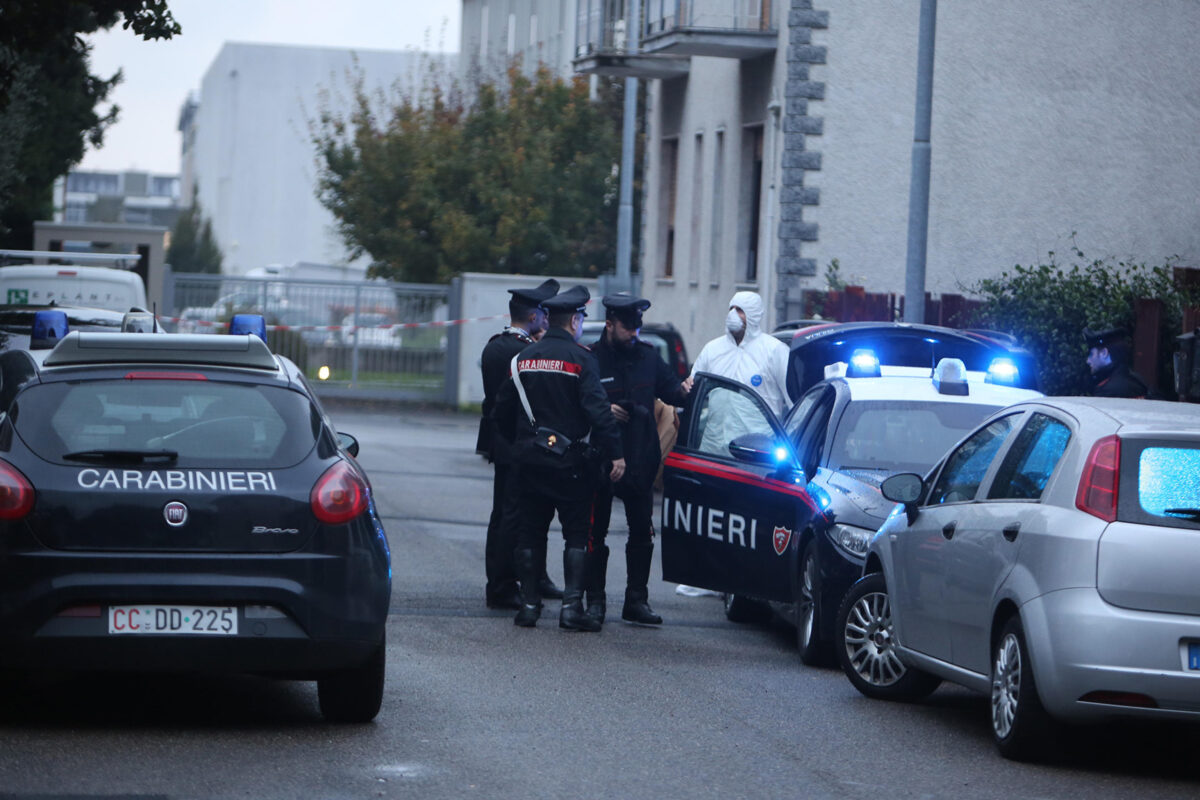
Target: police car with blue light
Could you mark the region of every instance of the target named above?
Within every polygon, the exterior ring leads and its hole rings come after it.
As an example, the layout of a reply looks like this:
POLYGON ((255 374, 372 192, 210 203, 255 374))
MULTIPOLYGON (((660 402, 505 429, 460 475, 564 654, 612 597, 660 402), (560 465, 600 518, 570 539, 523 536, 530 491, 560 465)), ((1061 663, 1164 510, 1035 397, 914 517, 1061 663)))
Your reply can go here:
POLYGON ((231 322, 231 335, 66 332, 52 319, 54 348, 0 353, 0 668, 28 671, 48 668, 177 671, 248 672, 317 682, 320 709, 329 721, 365 722, 378 714, 384 688, 385 626, 390 596, 390 553, 367 477, 354 458, 359 448, 355 438, 336 431, 297 366, 267 349, 262 317, 239 316, 231 322))
POLYGON ((800 655, 805 664, 831 663, 835 619, 842 596, 861 574, 869 540, 895 505, 880 494, 879 486, 891 472, 924 471, 981 420, 998 409, 1041 394, 1015 385, 1021 381, 1014 361, 1001 357, 985 372, 966 370, 959 359, 943 358, 932 368, 881 365, 872 350, 858 349, 845 361, 826 366, 826 377, 805 392, 783 421, 778 420, 750 387, 710 374, 698 374, 673 452, 666 458, 661 522, 663 579, 724 592, 727 616, 734 622, 763 618, 771 605, 796 627, 800 655))

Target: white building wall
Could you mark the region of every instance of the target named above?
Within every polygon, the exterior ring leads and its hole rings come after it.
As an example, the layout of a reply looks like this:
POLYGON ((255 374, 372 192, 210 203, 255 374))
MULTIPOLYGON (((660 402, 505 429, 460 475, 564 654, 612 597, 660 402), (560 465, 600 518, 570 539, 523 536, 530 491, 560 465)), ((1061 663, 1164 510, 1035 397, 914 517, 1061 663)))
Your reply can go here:
MULTIPOLYGON (((1132 5, 1122 0, 1009 0, 956 0, 938 5, 933 92, 931 195, 926 288, 934 293, 954 292, 1015 265, 1043 261, 1050 250, 1067 257, 1072 236, 1089 259, 1107 256, 1159 263, 1173 254, 1200 266, 1200 47, 1200 5, 1191 0, 1150 0, 1132 5)), ((828 11, 828 29, 814 31, 812 43, 827 46, 827 64, 811 69, 811 80, 825 82, 824 101, 810 103, 810 114, 824 117, 824 134, 807 140, 822 156, 821 170, 807 173, 806 185, 820 188, 820 204, 806 209, 805 221, 819 223, 818 239, 802 249, 819 267, 809 284, 822 288, 826 264, 839 258, 843 275, 876 291, 903 291, 914 108, 919 3, 870 0, 817 0, 814 7, 828 11)))
POLYGON ((531 74, 541 62, 546 64, 555 75, 566 78, 575 76, 571 63, 574 56, 576 0, 463 0, 460 40, 461 68, 469 73, 480 68, 487 74, 495 74, 503 71, 514 57, 520 57, 527 74, 531 74))
MULTIPOLYGON (((225 272, 236 275, 267 264, 299 262, 346 263, 346 251, 335 229, 333 216, 316 200, 316 154, 310 139, 308 120, 318 115, 326 90, 337 108, 346 108, 351 96, 348 74, 356 65, 361 68, 369 90, 390 87, 396 80, 411 87, 418 78, 421 53, 226 43, 202 80, 200 104, 195 117, 194 173, 203 211, 212 221, 214 233, 223 251, 225 272)), ((364 270, 368 260, 360 258, 357 266, 364 270)))

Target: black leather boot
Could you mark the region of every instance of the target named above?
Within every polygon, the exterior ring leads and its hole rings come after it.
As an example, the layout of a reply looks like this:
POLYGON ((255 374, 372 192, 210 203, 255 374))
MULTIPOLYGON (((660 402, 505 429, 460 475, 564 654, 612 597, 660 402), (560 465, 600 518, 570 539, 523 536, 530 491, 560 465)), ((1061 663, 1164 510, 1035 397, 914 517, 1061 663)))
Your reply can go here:
POLYGON ((566 548, 564 552, 564 594, 559 623, 561 628, 576 631, 598 632, 601 628, 601 623, 587 615, 584 611, 582 604, 587 556, 586 551, 582 548, 566 548))
POLYGON ((653 548, 653 542, 642 544, 626 544, 626 554, 628 578, 622 615, 623 620, 640 624, 653 625, 662 624, 662 617, 656 614, 648 603, 648 584, 653 548))
POLYGON ((536 577, 538 569, 535 553, 532 549, 516 549, 515 554, 515 564, 521 589, 521 607, 514 619, 514 624, 523 627, 534 627, 541 614, 542 607, 541 598, 537 588, 537 581, 536 577))
POLYGON ((547 558, 547 551, 546 542, 543 542, 538 553, 535 554, 541 572, 541 576, 538 580, 537 585, 542 599, 562 599, 563 595, 562 589, 555 584, 548 574, 545 566, 547 558))
POLYGON ((601 623, 605 622, 606 608, 606 573, 610 549, 606 545, 595 549, 588 555, 586 590, 586 614, 601 623))

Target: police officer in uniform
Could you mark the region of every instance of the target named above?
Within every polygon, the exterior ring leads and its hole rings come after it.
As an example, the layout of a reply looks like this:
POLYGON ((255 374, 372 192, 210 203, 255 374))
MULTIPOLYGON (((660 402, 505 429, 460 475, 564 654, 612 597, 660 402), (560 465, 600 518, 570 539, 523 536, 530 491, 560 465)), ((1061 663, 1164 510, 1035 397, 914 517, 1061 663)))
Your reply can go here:
POLYGON ((1128 333, 1120 328, 1098 331, 1084 329, 1084 337, 1089 349, 1087 363, 1091 371, 1092 395, 1102 397, 1149 398, 1153 399, 1154 395, 1143 379, 1130 369, 1130 346, 1128 333))
POLYGON ((602 480, 597 490, 589 548, 589 569, 586 612, 603 623, 606 611, 606 573, 609 549, 605 542, 610 520, 614 495, 622 499, 629 530, 625 551, 628 578, 621 619, 639 624, 661 624, 662 619, 648 604, 648 584, 653 548, 653 485, 662 456, 654 413, 656 397, 673 406, 683 406, 691 386, 691 378, 682 383, 652 345, 638 340, 643 314, 651 302, 625 293, 603 297, 606 313, 605 332, 592 348, 600 370, 601 381, 621 432, 627 470, 620 481, 602 480))
MULTIPOLYGON (((508 289, 511 296, 509 303, 510 325, 490 339, 482 352, 480 364, 484 389, 484 397, 476 452, 486 457, 494 466, 493 505, 488 525, 485 549, 485 567, 487 579, 485 598, 488 608, 520 609, 520 598, 514 561, 517 525, 516 494, 507 490, 516 477, 508 443, 495 433, 495 424, 491 416, 502 384, 508 377, 512 357, 534 341, 546 328, 546 312, 540 304, 558 292, 559 283, 549 278, 536 288, 508 289)), ((537 585, 543 597, 559 599, 563 593, 551 580, 545 570, 545 542, 540 548, 542 573, 537 585)))
POLYGON ((520 523, 516 556, 517 575, 521 583, 522 607, 513 620, 517 626, 533 627, 540 616, 542 601, 536 589, 536 548, 557 511, 564 535, 564 597, 559 621, 562 628, 580 631, 600 631, 600 623, 585 614, 582 604, 593 497, 602 463, 611 461, 608 478, 618 482, 626 469, 617 425, 600 382, 595 358, 578 343, 590 294, 582 284, 543 302, 549 316, 549 328, 541 340, 521 351, 514 359, 513 377, 503 385, 495 412, 500 433, 513 442, 512 456, 522 476, 512 490, 517 492, 520 523))

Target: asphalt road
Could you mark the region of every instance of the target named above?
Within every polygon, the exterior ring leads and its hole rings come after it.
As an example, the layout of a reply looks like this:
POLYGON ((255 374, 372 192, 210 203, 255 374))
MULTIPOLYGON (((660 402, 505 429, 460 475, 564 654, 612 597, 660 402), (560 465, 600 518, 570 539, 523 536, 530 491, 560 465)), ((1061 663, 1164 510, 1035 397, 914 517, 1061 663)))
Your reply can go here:
MULTIPOLYGON (((512 626, 510 612, 490 612, 483 605, 483 538, 490 501, 490 467, 473 454, 476 420, 468 415, 407 410, 367 411, 337 407, 331 413, 341 429, 358 436, 393 550, 394 585, 384 709, 372 725, 334 726, 320 720, 314 685, 241 677, 67 674, 37 675, 0 690, 0 798, 459 798, 845 798, 1178 798, 1199 796, 1198 727, 1118 725, 1069 731, 1064 756, 1047 765, 1017 764, 1000 759, 991 743, 984 699, 947 685, 919 705, 871 702, 858 694, 839 671, 805 668, 797 659, 791 630, 782 625, 737 626, 725 621, 719 599, 678 597, 671 586, 651 578, 651 603, 667 620, 660 630, 610 621, 599 635, 558 630, 554 602, 533 631, 512 626)), ((623 558, 612 558, 609 595, 617 598, 624 581, 623 558)), ((612 534, 614 554, 621 552, 623 524, 612 534)), ((561 564, 554 556, 550 573, 560 580, 561 564)), ((556 530, 550 552, 562 552, 556 530)))

